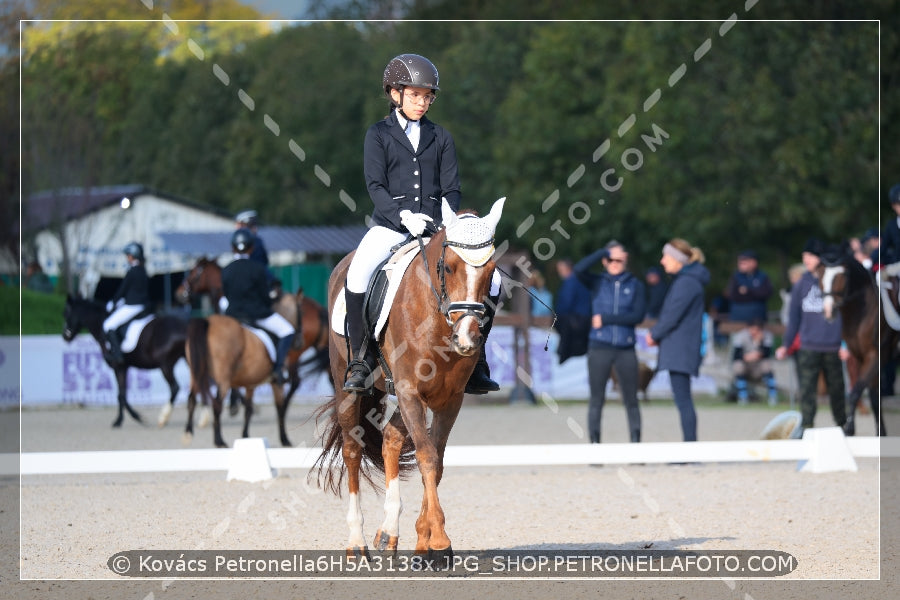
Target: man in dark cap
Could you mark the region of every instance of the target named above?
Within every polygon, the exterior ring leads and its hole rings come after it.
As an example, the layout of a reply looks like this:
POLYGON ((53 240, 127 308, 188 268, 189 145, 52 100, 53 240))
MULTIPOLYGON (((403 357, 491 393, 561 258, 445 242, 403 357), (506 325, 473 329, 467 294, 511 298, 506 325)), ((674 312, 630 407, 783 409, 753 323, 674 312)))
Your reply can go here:
POLYGON ((725 296, 730 302, 730 320, 748 323, 756 319, 767 321, 767 301, 774 291, 769 276, 758 268, 758 254, 752 250, 744 250, 737 256, 737 270, 732 274, 725 291, 725 296))
MULTIPOLYGON (((776 358, 782 361, 788 354, 788 349, 799 334, 799 347, 796 353, 796 365, 798 378, 803 429, 812 427, 817 407, 817 390, 819 374, 824 373, 832 414, 836 425, 843 427, 847 424, 845 400, 845 388, 842 361, 849 359, 849 352, 841 342, 841 320, 838 314, 831 322, 825 319, 823 309, 823 296, 815 272, 820 263, 820 256, 825 248, 819 240, 812 238, 805 245, 802 254, 802 261, 806 271, 792 288, 787 322, 782 344, 776 351, 776 358)), ((851 436, 853 432, 845 430, 851 436)))

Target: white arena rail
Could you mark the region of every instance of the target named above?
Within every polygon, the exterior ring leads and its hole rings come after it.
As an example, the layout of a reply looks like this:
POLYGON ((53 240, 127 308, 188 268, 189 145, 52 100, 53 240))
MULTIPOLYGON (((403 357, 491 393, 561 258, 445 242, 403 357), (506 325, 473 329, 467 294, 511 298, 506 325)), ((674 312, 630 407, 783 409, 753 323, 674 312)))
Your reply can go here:
MULTIPOLYGON (((447 446, 444 463, 446 467, 617 464, 643 464, 798 461, 800 470, 816 472, 856 470, 855 458, 900 457, 900 438, 845 437, 838 427, 807 429, 802 439, 780 440, 636 443, 463 446, 447 446)), ((229 471, 228 479, 257 480, 266 478, 271 469, 306 469, 311 467, 320 453, 320 448, 268 448, 265 438, 236 439, 231 449, 193 449, 71 452, 32 452, 20 454, 0 454, 0 475, 26 475, 203 471, 229 471), (256 475, 242 475, 251 471, 256 475)))

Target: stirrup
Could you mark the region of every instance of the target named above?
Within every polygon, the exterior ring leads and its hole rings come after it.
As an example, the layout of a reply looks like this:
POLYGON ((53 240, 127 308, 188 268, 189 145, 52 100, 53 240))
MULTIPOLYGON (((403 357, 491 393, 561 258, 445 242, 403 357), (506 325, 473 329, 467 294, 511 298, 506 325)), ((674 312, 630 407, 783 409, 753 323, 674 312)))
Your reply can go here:
POLYGON ((348 364, 343 391, 346 392, 367 393, 372 391, 371 370, 367 362, 363 360, 354 359, 348 364))

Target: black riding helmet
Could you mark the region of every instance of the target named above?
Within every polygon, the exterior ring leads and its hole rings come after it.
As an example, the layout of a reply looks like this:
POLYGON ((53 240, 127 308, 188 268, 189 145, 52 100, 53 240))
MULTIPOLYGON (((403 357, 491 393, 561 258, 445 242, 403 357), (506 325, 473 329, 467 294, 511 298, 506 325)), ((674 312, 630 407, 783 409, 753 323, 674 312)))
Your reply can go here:
POLYGON ((251 231, 245 228, 239 228, 232 234, 231 244, 234 251, 243 254, 248 253, 252 248, 254 244, 254 237, 251 231))
POLYGON ((123 249, 123 251, 126 256, 130 256, 140 261, 144 261, 144 254, 142 245, 136 242, 129 242, 123 249))
POLYGON ((402 54, 393 58, 384 69, 383 78, 383 90, 391 102, 392 107, 396 105, 390 95, 391 89, 396 89, 402 93, 404 88, 408 86, 426 88, 435 91, 439 91, 439 74, 437 69, 431 61, 421 55, 413 54, 402 54))

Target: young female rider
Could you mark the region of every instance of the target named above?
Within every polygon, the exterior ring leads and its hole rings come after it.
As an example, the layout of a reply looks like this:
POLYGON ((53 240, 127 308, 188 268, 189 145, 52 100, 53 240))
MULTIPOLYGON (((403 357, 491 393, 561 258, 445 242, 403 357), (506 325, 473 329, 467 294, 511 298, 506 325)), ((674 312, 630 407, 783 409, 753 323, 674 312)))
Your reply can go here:
MULTIPOLYGON (((381 262, 389 256, 391 247, 405 240, 408 234, 418 237, 440 220, 442 197, 446 199, 453 210, 458 212, 461 199, 456 152, 452 136, 443 128, 424 117, 439 90, 439 72, 427 58, 414 54, 402 54, 392 59, 383 72, 383 89, 390 101, 390 114, 383 120, 371 126, 367 132, 364 145, 364 172, 367 188, 374 205, 372 226, 361 241, 348 269, 346 285, 347 330, 352 358, 343 390, 347 392, 369 392, 375 360, 369 353, 360 354, 366 334, 363 322, 363 300, 371 275, 381 262)), ((466 388, 467 393, 485 393, 499 389, 499 385, 491 379, 482 344, 481 356, 466 388)), ((483 333, 486 340, 500 291, 500 276, 494 272, 483 333)))
POLYGON ((106 336, 107 346, 104 350, 104 356, 113 365, 119 365, 124 361, 118 329, 151 307, 151 301, 149 290, 149 277, 144 266, 144 253, 142 245, 136 242, 129 242, 123 250, 129 265, 127 272, 115 294, 107 303, 107 309, 110 313, 103 323, 103 329, 106 336))

